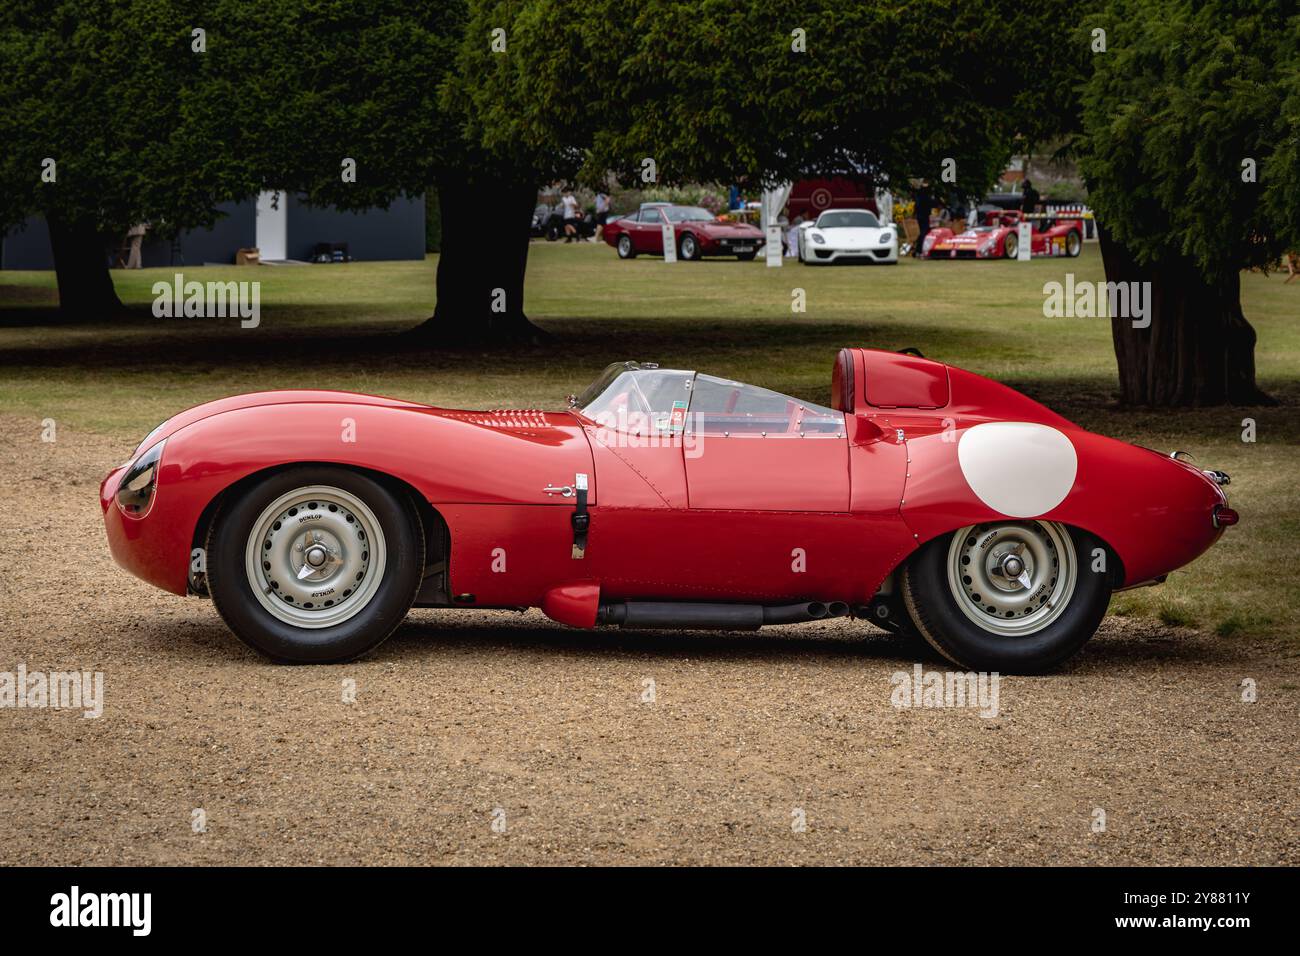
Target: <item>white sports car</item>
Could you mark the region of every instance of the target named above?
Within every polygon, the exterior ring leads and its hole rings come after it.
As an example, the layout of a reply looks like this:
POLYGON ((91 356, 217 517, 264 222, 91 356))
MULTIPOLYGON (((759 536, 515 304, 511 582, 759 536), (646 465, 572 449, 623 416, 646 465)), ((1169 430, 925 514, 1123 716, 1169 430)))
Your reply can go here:
POLYGON ((821 213, 816 222, 802 227, 798 250, 798 259, 807 264, 826 264, 839 261, 898 264, 898 235, 895 227, 882 225, 875 214, 867 210, 853 209, 849 210, 828 210, 821 213))

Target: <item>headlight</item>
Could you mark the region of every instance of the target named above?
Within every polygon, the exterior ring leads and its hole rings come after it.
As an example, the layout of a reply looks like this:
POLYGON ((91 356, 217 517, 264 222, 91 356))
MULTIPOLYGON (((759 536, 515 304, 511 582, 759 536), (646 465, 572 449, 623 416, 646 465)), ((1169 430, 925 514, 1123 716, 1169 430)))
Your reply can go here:
POLYGON ((895 234, 891 231, 884 232, 880 235, 879 242, 882 244, 889 244, 893 239, 895 234))
POLYGON ((165 439, 155 445, 131 465, 119 483, 116 498, 117 504, 124 514, 133 517, 142 517, 148 512, 156 490, 158 466, 166 441, 165 439))
POLYGON ((825 244, 825 239, 821 234, 817 233, 812 233, 811 236, 814 242, 818 244, 825 244))

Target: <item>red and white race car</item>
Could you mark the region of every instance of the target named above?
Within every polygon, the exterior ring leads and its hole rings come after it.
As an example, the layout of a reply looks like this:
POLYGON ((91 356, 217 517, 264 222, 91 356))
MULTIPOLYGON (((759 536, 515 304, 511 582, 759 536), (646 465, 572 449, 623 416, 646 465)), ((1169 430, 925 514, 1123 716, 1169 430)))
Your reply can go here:
POLYGON ((508 609, 537 607, 557 622, 579 627, 755 629, 851 614, 924 639, 962 668, 1008 672, 1048 670, 1074 654, 1098 627, 1113 590, 1157 583, 1207 550, 1238 517, 1223 491, 1228 475, 1086 431, 1011 388, 940 362, 865 347, 840 350, 830 377, 831 407, 728 379, 638 362, 614 363, 563 410, 467 411, 351 393, 299 390, 237 396, 192 408, 159 425, 101 485, 101 502, 111 554, 129 572, 172 593, 206 595, 240 638, 278 661, 348 661, 382 643, 413 607, 508 609), (339 421, 354 423, 362 443, 339 442, 339 421))
POLYGON ((958 234, 947 228, 931 229, 922 243, 921 257, 935 259, 968 259, 1017 258, 1020 243, 1019 228, 1022 219, 1031 224, 1031 256, 1076 256, 1080 254, 1083 236, 1081 219, 1041 214, 1024 214, 1015 210, 994 210, 984 213, 983 222, 958 234))

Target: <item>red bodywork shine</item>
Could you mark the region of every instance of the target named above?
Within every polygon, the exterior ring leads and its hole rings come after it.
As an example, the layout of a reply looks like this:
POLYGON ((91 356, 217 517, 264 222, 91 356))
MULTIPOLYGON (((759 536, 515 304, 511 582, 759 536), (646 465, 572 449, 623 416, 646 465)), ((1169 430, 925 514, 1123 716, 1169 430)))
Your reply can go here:
POLYGON ((1082 430, 1011 388, 922 357, 865 349, 844 349, 838 357, 832 389, 846 425, 841 435, 709 441, 697 455, 680 445, 629 447, 575 412, 445 410, 408 402, 340 392, 283 391, 236 397, 192 408, 167 422, 140 452, 165 439, 152 507, 142 518, 124 514, 113 499, 126 465, 108 474, 100 490, 108 537, 115 560, 134 575, 174 593, 186 594, 190 560, 223 493, 267 470, 303 463, 335 464, 380 473, 402 483, 440 515, 448 527, 450 593, 473 594, 476 607, 541 607, 557 621, 591 627, 597 602, 640 599, 780 603, 805 600, 867 601, 917 546, 963 526, 1005 517, 981 501, 963 475, 956 451, 963 432, 985 422, 1032 422, 1066 434, 1079 460, 1074 485, 1059 506, 1038 517, 1087 529, 1107 543, 1122 566, 1115 583, 1129 586, 1166 574, 1204 552, 1222 533, 1213 516, 1227 504, 1218 485, 1189 464, 1082 430), (571 555, 573 499, 544 492, 545 487, 571 485, 577 474, 589 475, 590 534, 584 559, 571 555), (497 548, 509 555, 504 573, 493 567, 497 548))

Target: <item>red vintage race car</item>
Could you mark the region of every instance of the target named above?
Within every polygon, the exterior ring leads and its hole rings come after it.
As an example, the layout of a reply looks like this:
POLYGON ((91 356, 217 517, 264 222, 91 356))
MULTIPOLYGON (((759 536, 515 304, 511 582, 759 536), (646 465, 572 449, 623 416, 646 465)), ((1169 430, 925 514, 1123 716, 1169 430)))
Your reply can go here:
POLYGON ((923 258, 940 259, 963 259, 1016 258, 1019 250, 1019 224, 1023 219, 1031 224, 1031 256, 1079 256, 1082 246, 1082 221, 1077 218, 1046 216, 1042 214, 1025 215, 1015 210, 996 210, 985 212, 982 223, 957 234, 950 229, 941 227, 928 231, 922 245, 921 254, 923 258))
POLYGON ((753 260, 765 242, 761 229, 747 223, 723 221, 701 207, 684 206, 662 203, 644 204, 639 211, 606 223, 603 234, 605 241, 617 250, 620 258, 629 259, 641 254, 664 255, 663 226, 670 222, 674 233, 678 256, 686 260, 695 260, 707 256, 734 256, 743 261, 753 260))
POLYGON ((835 358, 829 407, 706 374, 629 361, 611 366, 563 411, 458 411, 369 395, 324 391, 281 391, 238 396, 194 407, 160 425, 103 482, 100 495, 112 555, 126 570, 169 592, 210 597, 231 629, 249 645, 282 662, 337 662, 353 658, 379 645, 412 607, 542 609, 551 619, 577 627, 748 629, 851 615, 920 636, 963 667, 1011 672, 1050 669, 1075 653, 1099 625, 1113 590, 1156 582, 1204 552, 1237 517, 1223 491, 1227 475, 1082 430, 1043 406, 989 379, 914 355, 848 347, 835 358))

